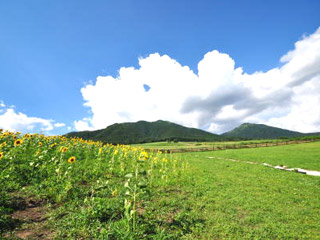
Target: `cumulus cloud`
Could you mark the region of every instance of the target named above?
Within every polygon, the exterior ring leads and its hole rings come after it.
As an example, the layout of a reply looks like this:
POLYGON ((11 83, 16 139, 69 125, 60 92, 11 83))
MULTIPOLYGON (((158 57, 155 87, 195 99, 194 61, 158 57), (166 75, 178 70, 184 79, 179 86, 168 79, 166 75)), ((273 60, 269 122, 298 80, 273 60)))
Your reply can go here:
POLYGON ((117 77, 107 76, 99 76, 95 83, 86 85, 81 90, 85 106, 90 108, 92 115, 88 118, 76 121, 74 125, 77 130, 85 130, 100 129, 115 123, 136 121, 141 120, 154 121, 160 119, 172 121, 187 126, 200 128, 217 133, 229 130, 244 122, 266 123, 273 126, 305 132, 320 131, 320 115, 318 108, 320 101, 320 27, 316 32, 303 38, 295 43, 295 47, 280 59, 282 66, 265 72, 246 73, 240 68, 235 68, 235 62, 229 55, 215 50, 207 53, 198 64, 198 73, 194 73, 188 66, 183 66, 178 62, 166 55, 152 54, 145 58, 139 58, 139 68, 127 67, 121 68, 117 77), (146 85, 151 88, 146 90, 146 85))
MULTIPOLYGON (((82 120, 74 121, 74 125, 76 130, 81 131, 90 130, 94 130, 94 128, 90 126, 89 125, 90 119, 86 118, 85 118, 82 120)), ((71 130, 69 127, 68 130, 71 130)))
POLYGON ((0 128, 5 130, 12 131, 18 131, 26 133, 29 132, 37 132, 42 131, 47 133, 51 131, 55 128, 62 127, 66 125, 62 123, 54 123, 54 121, 49 119, 45 119, 34 117, 30 117, 20 112, 16 112, 13 108, 6 108, 5 104, 2 101, 0 112, 0 128))
POLYGON ((63 123, 56 123, 52 125, 57 128, 59 128, 67 126, 63 123))

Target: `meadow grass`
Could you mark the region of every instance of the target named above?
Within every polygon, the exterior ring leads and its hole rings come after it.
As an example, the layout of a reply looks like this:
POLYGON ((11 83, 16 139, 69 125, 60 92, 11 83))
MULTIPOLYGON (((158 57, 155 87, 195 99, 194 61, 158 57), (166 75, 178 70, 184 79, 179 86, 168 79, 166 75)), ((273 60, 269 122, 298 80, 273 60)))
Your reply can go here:
POLYGON ((289 167, 298 168, 302 168, 312 170, 316 170, 320 171, 320 142, 310 142, 312 143, 297 144, 269 147, 265 147, 250 149, 238 149, 236 150, 232 149, 217 151, 210 152, 210 156, 235 159, 255 162, 262 163, 267 163, 273 165, 284 165, 289 167))
POLYGON ((320 178, 289 172, 281 171, 263 166, 211 158, 215 157, 234 158, 246 161, 267 162, 275 165, 284 164, 291 166, 319 169, 319 148, 320 144, 317 142, 284 146, 204 152, 193 152, 173 155, 188 159, 189 165, 181 185, 172 186, 171 191, 161 195, 150 204, 147 210, 153 213, 151 221, 157 221, 161 226, 172 225, 181 233, 179 238, 184 239, 320 239, 320 178))
POLYGON ((28 134, 22 135, 18 133, 5 132, 0 134, 0 236, 13 239, 26 234, 31 238, 42 238, 40 232, 50 233, 51 238, 66 239, 144 239, 146 235, 151 238, 157 238, 163 235, 162 231, 149 223, 144 217, 145 207, 153 197, 160 194, 171 185, 177 182, 185 167, 185 163, 169 156, 165 156, 158 153, 147 153, 143 149, 120 145, 116 146, 78 139, 67 139, 63 137, 48 137, 36 134, 32 135, 28 134), (36 212, 29 207, 30 203, 40 211, 36 212), (33 232, 29 229, 36 229, 37 232, 33 232), (36 219, 31 218, 36 215, 36 219))
POLYGON ((311 161, 319 156, 319 143, 312 143, 274 147, 174 154, 149 153, 138 147, 103 145, 102 143, 57 137, 47 137, 40 135, 24 135, 6 132, 0 135, 0 237, 15 238, 29 229, 36 229, 37 233, 31 232, 30 238, 75 239, 320 239, 320 178, 289 172, 285 172, 259 165, 251 165, 244 162, 233 162, 212 157, 234 158, 246 161, 267 162, 271 164, 291 164, 313 169, 319 169, 319 161, 311 161), (28 222, 24 219, 14 219, 22 208, 18 204, 31 200, 43 205, 41 222, 28 222), (263 156, 268 155, 268 159, 263 156))
POLYGON ((208 142, 158 142, 139 144, 134 144, 130 146, 136 146, 141 147, 147 149, 181 149, 188 148, 186 149, 193 148, 210 148, 214 146, 216 147, 221 146, 221 147, 228 146, 237 145, 250 144, 269 143, 287 141, 278 139, 276 140, 258 140, 228 141, 208 142))
MULTIPOLYGON (((240 162, 235 162, 212 159, 207 158, 219 152, 184 153, 184 156, 190 160, 190 177, 186 179, 179 193, 174 196, 180 204, 180 208, 188 210, 189 214, 197 223, 193 231, 185 235, 184 239, 320 239, 320 178, 289 172, 285 172, 259 165, 252 165, 240 162)), ((296 147, 303 150, 302 145, 296 145, 291 147, 291 151, 296 147)), ((243 150, 234 150, 240 156, 243 150)), ((164 200, 170 202, 173 197, 168 197, 164 200)), ((254 148, 247 150, 258 153, 254 148)))

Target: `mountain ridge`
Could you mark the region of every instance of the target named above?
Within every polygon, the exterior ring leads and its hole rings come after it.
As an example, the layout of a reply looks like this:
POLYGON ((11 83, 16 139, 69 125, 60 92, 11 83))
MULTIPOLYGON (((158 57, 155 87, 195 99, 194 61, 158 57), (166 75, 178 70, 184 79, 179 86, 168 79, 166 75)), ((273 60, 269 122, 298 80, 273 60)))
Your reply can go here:
POLYGON ((222 134, 222 136, 227 137, 235 138, 252 139, 266 139, 287 138, 303 137, 305 136, 320 135, 320 133, 303 133, 275 127, 269 126, 264 124, 244 123, 239 126, 228 132, 222 134))
POLYGON ((91 131, 70 132, 65 135, 68 137, 79 137, 88 140, 102 141, 106 143, 121 144, 129 144, 153 142, 166 141, 200 141, 204 142, 209 141, 222 141, 235 140, 258 139, 294 138, 307 136, 320 135, 320 133, 303 133, 261 124, 248 123, 244 123, 230 131, 219 135, 208 132, 198 129, 185 127, 181 125, 167 121, 160 120, 153 122, 141 121, 136 122, 116 123, 103 129, 91 131))
POLYGON ((222 136, 204 131, 199 129, 185 127, 178 124, 167 121, 159 120, 154 122, 140 121, 132 123, 131 122, 121 123, 116 123, 107 127, 103 129, 92 131, 71 132, 65 135, 68 137, 80 137, 87 140, 93 140, 106 142, 116 144, 126 144, 141 143, 163 141, 220 141, 224 139, 222 136))

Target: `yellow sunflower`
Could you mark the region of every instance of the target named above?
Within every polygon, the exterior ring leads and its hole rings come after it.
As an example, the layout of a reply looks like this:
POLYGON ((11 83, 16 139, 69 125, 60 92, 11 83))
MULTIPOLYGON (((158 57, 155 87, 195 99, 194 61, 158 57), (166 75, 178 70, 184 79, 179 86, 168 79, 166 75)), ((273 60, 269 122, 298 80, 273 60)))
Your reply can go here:
POLYGON ((22 144, 23 140, 22 139, 18 139, 14 142, 14 146, 18 146, 22 144))
POLYGON ((70 164, 74 163, 76 161, 76 157, 74 156, 73 156, 69 158, 68 161, 70 164))
POLYGON ((149 157, 147 152, 145 151, 144 151, 140 153, 139 158, 141 160, 147 160, 148 158, 149 157))
POLYGON ((100 148, 99 149, 98 155, 100 156, 102 154, 103 148, 102 147, 100 148))
POLYGON ((25 133, 24 138, 30 138, 32 136, 30 134, 26 134, 25 133))
POLYGON ((49 146, 52 148, 53 148, 58 144, 54 143, 49 146))
POLYGON ((2 159, 4 155, 4 153, 2 152, 0 152, 0 159, 2 159))
POLYGON ((67 152, 68 148, 63 146, 61 146, 59 150, 59 151, 63 153, 67 152))

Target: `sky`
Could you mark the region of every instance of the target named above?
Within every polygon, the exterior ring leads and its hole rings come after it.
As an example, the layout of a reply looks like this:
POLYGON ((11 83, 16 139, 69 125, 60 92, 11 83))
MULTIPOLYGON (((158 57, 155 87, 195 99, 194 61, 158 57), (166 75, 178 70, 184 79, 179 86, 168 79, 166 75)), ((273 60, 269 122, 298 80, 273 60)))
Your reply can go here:
POLYGON ((222 133, 230 130, 245 122, 258 123, 303 132, 320 132, 320 1, 316 0, 196 0, 94 0, 54 0, 0 0, 0 128, 12 131, 29 132, 42 132, 49 135, 78 131, 100 129, 115 123, 125 122, 167 120, 189 127, 194 127, 215 133, 222 133))

